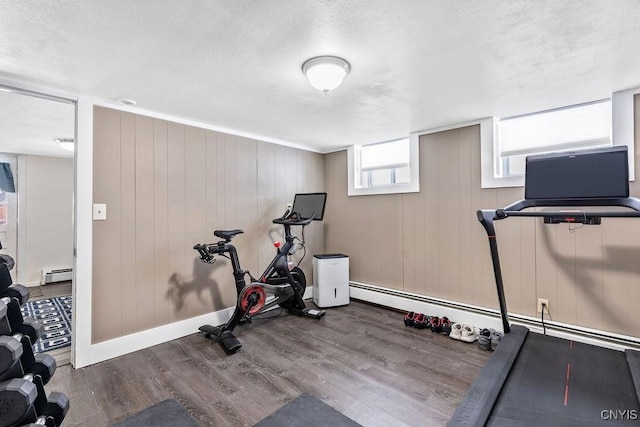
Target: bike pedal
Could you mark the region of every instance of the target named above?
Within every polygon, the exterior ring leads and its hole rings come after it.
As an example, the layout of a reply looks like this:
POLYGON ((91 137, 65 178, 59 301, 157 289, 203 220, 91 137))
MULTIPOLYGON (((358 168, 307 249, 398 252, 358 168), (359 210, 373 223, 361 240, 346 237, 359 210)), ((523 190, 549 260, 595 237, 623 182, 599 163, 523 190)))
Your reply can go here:
POLYGON ((324 310, 312 309, 305 309, 304 314, 311 317, 318 318, 318 319, 322 317, 326 314, 326 311, 324 310))

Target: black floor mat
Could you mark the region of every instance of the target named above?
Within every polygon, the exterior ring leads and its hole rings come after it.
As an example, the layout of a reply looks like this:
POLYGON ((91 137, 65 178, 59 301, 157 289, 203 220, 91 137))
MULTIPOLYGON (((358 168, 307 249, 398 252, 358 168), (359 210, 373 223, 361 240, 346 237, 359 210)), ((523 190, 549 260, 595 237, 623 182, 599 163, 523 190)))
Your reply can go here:
POLYGON ((200 427, 196 421, 182 405, 177 400, 169 399, 145 409, 112 425, 111 427, 145 427, 149 426, 162 427, 200 427))
POLYGON ((299 426, 312 427, 321 427, 325 426, 338 427, 357 427, 361 425, 352 420, 324 403, 313 396, 308 394, 302 394, 258 423, 255 427, 281 427, 286 426, 295 427, 299 426))

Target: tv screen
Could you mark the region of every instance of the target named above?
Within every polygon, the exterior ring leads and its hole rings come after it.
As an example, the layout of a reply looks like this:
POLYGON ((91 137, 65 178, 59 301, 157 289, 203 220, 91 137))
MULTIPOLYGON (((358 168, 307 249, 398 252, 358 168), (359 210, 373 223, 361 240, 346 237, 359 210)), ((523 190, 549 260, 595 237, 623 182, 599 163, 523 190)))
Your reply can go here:
POLYGON ((308 219, 315 213, 313 220, 323 220, 325 206, 327 193, 303 193, 295 195, 293 207, 292 209, 295 214, 296 212, 301 219, 308 219))
POLYGON ((542 155, 528 156, 526 160, 525 185, 525 199, 581 199, 604 198, 629 198, 627 146, 613 147, 542 155))

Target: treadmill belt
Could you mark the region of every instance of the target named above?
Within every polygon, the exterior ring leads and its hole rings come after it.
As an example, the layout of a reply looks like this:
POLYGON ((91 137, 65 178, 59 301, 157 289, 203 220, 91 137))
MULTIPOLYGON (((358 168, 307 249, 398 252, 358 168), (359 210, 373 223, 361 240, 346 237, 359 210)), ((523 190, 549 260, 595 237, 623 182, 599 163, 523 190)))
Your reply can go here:
POLYGON ((487 425, 494 426, 543 425, 548 426, 639 425, 638 417, 640 413, 633 382, 630 375, 624 352, 617 351, 543 335, 530 333, 522 348, 489 418, 487 425))

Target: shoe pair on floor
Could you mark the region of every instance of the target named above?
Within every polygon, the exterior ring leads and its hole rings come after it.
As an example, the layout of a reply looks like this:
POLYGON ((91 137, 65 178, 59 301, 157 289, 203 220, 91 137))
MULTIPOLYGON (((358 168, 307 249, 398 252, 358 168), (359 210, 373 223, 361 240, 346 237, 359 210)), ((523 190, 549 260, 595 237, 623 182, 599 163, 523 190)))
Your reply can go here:
POLYGON ((452 339, 459 340, 464 342, 471 343, 475 342, 478 339, 479 329, 469 325, 457 323, 454 323, 451 328, 451 332, 449 335, 452 339))
POLYGON ((453 339, 454 339, 469 343, 478 342, 478 347, 484 351, 494 350, 500 342, 504 334, 493 329, 479 329, 475 327, 456 323, 452 325, 451 333, 448 335, 453 339))
POLYGON ((485 351, 491 351, 495 350, 498 345, 503 337, 503 333, 497 331, 493 329, 486 329, 486 328, 479 331, 478 338, 478 348, 485 351))
POLYGON ((410 326, 415 327, 418 329, 423 329, 428 327, 430 322, 430 317, 427 316, 421 313, 410 312, 405 315, 404 320, 405 326, 410 326))
POLYGON ((440 333, 444 335, 449 335, 451 331, 452 323, 446 316, 441 318, 437 317, 431 317, 431 323, 430 328, 433 332, 440 333))

